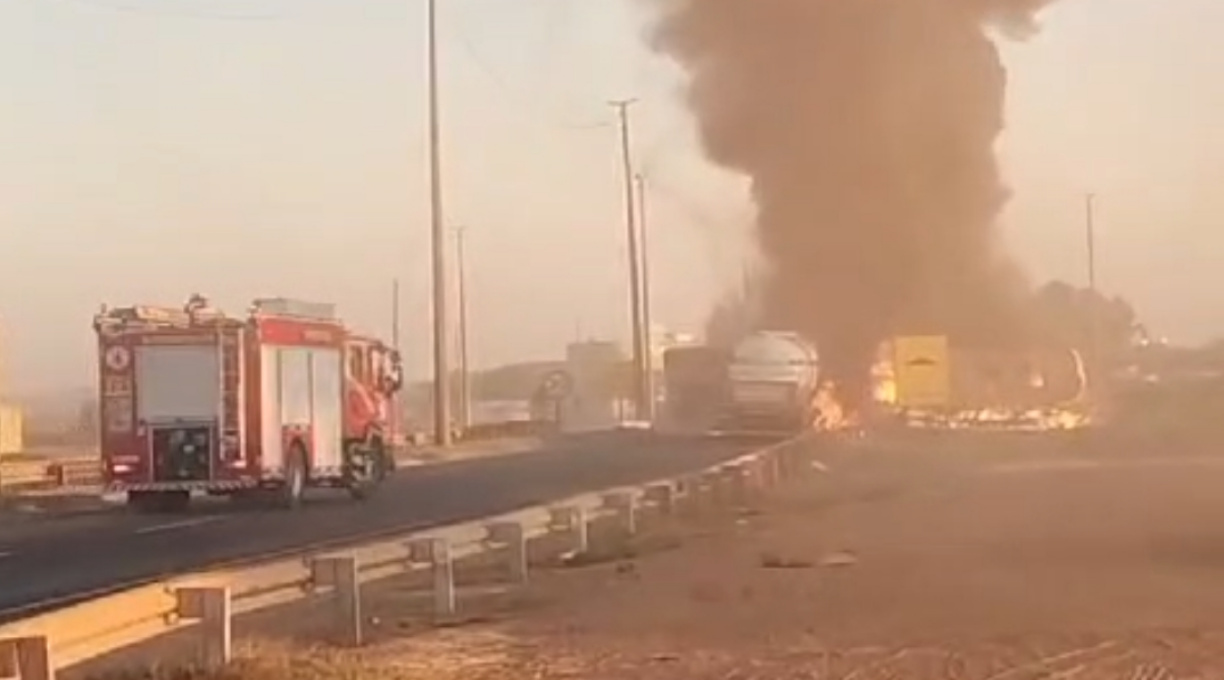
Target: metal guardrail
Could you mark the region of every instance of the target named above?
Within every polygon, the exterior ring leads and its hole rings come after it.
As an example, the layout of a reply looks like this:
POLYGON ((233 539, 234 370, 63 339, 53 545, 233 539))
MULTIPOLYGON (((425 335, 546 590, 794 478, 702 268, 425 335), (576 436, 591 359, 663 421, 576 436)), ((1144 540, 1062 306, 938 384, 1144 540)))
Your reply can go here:
POLYGON ((233 617, 325 593, 336 603, 334 625, 348 645, 362 644, 361 584, 414 571, 430 572, 434 613, 444 617, 456 612, 455 572, 460 560, 497 550, 514 580, 525 581, 529 567, 528 543, 543 537, 564 539, 568 553, 581 555, 591 549, 593 522, 611 522, 616 531, 601 534, 631 538, 650 517, 741 502, 755 493, 813 467, 798 439, 788 441, 695 473, 630 488, 618 488, 475 521, 412 533, 329 553, 276 560, 235 569, 195 573, 139 587, 0 626, 0 677, 15 676, 27 680, 52 680, 55 672, 193 625, 198 658, 178 660, 190 665, 214 669, 231 661, 233 617))
POLYGON ((0 461, 0 493, 7 493, 34 490, 46 490, 64 487, 81 487, 96 486, 101 483, 101 467, 99 458, 95 456, 81 456, 54 460, 32 460, 0 461))

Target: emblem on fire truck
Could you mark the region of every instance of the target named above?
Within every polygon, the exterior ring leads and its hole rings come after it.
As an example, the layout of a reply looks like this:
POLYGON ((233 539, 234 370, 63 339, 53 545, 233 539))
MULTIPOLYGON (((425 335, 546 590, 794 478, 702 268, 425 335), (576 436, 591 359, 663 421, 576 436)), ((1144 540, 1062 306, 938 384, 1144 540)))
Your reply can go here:
POLYGON ((130 363, 131 357, 130 351, 126 347, 120 346, 112 346, 105 351, 104 358, 105 365, 111 370, 117 372, 127 369, 130 363))

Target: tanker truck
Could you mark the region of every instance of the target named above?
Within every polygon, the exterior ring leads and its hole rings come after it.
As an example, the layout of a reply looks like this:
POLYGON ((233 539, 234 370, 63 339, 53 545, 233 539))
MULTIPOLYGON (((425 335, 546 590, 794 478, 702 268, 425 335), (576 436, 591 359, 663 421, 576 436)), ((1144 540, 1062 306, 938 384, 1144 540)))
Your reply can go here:
POLYGON ((744 337, 732 350, 727 370, 728 386, 725 405, 717 430, 740 432, 779 432, 790 433, 813 427, 821 417, 821 387, 818 356, 815 347, 796 333, 783 331, 760 331, 744 337))

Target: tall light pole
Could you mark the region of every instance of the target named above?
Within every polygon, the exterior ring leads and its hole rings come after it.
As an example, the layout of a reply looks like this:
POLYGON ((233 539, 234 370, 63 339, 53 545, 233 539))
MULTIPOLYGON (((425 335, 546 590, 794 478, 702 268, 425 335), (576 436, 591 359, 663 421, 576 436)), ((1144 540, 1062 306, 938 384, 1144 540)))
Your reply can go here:
POLYGON ((646 183, 644 176, 639 172, 635 177, 638 206, 638 220, 640 232, 641 274, 641 313, 644 338, 643 370, 645 385, 645 391, 648 396, 644 416, 646 420, 653 422, 655 414, 655 400, 652 333, 653 325, 651 309, 651 294, 649 248, 649 238, 646 183))
MULTIPOLYGON (((392 349, 396 356, 399 357, 398 361, 402 362, 403 352, 400 343, 400 283, 398 278, 394 278, 392 283, 391 310, 391 325, 392 349)), ((392 442, 399 446, 400 437, 404 434, 401 429, 402 414, 402 405, 400 392, 396 391, 389 399, 392 411, 390 423, 392 442)), ((402 375, 402 363, 400 370, 402 375)))
POLYGON ((1097 282, 1096 275, 1095 194, 1089 192, 1085 197, 1085 222, 1086 268, 1089 297, 1088 315, 1089 315, 1090 374, 1097 389, 1098 395, 1103 382, 1104 364, 1102 355, 1097 282))
POLYGON ((460 226, 455 229, 457 272, 458 277, 457 286, 458 307, 459 363, 460 374, 459 393, 459 421, 465 431, 471 424, 471 376, 469 364, 468 325, 468 311, 466 289, 465 227, 460 226))
POLYGON ((1085 195, 1085 229, 1088 289, 1093 293, 1097 292, 1096 276, 1095 229, 1095 194, 1089 193, 1085 195))
POLYGON ((400 352, 402 348, 400 346, 400 283, 398 278, 394 278, 392 283, 391 318, 391 328, 392 346, 395 351, 400 352))
POLYGON ((626 218, 626 234, 628 245, 632 334, 632 366, 635 408, 635 417, 643 418, 650 400, 645 382, 643 335, 641 309, 640 270, 640 256, 638 250, 637 206, 635 201, 634 177, 631 150, 629 108, 637 100, 628 99, 609 102, 617 111, 619 117, 626 218))
POLYGON ((437 0, 427 0, 428 98, 429 133, 431 238, 433 305, 434 441, 439 446, 446 447, 451 444, 449 333, 446 258, 446 237, 444 223, 440 149, 441 136, 438 73, 437 18, 437 0))

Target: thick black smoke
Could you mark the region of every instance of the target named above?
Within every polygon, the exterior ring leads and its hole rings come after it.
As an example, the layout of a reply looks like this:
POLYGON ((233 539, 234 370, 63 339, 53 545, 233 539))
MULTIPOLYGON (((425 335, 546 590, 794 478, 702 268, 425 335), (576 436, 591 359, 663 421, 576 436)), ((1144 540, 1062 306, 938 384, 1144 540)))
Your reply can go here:
POLYGON ((994 146, 1002 129, 1006 76, 991 31, 1021 37, 1034 28, 1033 17, 1049 0, 643 0, 656 11, 654 47, 676 59, 689 72, 688 103, 697 117, 706 152, 713 161, 749 175, 758 209, 757 239, 771 270, 761 284, 762 324, 802 331, 816 340, 834 377, 853 384, 863 379, 879 341, 895 333, 947 333, 966 342, 997 344, 1015 338, 1022 327, 1018 303, 1026 287, 1016 268, 998 251, 994 224, 1009 195, 1000 177, 994 146))

